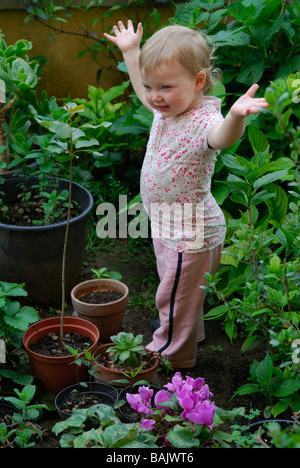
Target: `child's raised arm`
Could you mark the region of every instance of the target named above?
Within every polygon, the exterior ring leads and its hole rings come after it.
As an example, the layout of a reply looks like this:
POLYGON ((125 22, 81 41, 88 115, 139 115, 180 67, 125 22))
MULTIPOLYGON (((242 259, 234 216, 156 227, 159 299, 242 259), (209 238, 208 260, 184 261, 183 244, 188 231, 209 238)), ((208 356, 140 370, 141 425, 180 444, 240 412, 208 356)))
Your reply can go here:
POLYGON ((128 20, 127 29, 124 25, 122 21, 118 21, 118 26, 114 25, 113 28, 115 36, 104 33, 104 36, 118 46, 122 53, 124 58, 132 85, 141 103, 151 110, 152 110, 145 98, 145 93, 140 74, 139 66, 140 44, 143 33, 142 23, 138 24, 136 32, 135 31, 131 20, 128 20))
POLYGON ((251 113, 255 114, 259 113, 261 108, 265 108, 269 105, 264 98, 253 98, 258 88, 258 84, 255 84, 250 87, 248 91, 235 102, 223 122, 223 123, 214 125, 210 128, 208 136, 208 142, 211 147, 215 149, 224 149, 229 147, 236 143, 242 136, 245 130, 246 118, 251 113))

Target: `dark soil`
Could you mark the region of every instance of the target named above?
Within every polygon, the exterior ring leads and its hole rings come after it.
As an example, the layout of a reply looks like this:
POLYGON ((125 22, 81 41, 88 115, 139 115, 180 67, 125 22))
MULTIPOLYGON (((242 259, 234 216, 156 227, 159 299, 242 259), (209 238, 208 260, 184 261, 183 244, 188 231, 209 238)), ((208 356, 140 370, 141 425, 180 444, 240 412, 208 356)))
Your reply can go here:
MULTIPOLYGON (((41 338, 29 346, 32 351, 38 354, 46 356, 53 356, 58 357, 72 355, 68 349, 64 349, 60 339, 60 335, 55 333, 49 333, 49 334, 41 338)), ((87 336, 81 335, 76 334, 78 333, 71 332, 66 334, 65 334, 63 338, 64 344, 69 346, 72 348, 82 352, 85 348, 89 348, 93 344, 91 340, 87 336)))
POLYGON ((10 426, 12 423, 12 419, 13 415, 16 411, 16 409, 7 402, 1 401, 0 404, 0 424, 3 423, 4 423, 8 426, 10 426))
POLYGON ((114 402, 112 398, 107 395, 103 393, 95 392, 92 393, 87 391, 85 392, 80 391, 80 392, 76 391, 71 393, 63 400, 58 405, 60 410, 68 415, 71 414, 72 409, 81 409, 88 408, 93 405, 98 404, 103 404, 113 406, 114 402))
POLYGON ((83 302, 91 304, 104 304, 119 300, 124 295, 120 292, 115 290, 103 290, 100 295, 98 291, 92 291, 85 295, 80 297, 80 301, 83 302))
MULTIPOLYGON (((36 196, 32 196, 31 199, 26 201, 26 203, 19 201, 14 203, 10 203, 6 206, 2 207, 0 214, 0 222, 4 224, 8 224, 16 226, 25 226, 44 225, 61 222, 67 220, 67 210, 68 212, 67 201, 50 211, 47 215, 43 204, 47 203, 47 198, 36 198, 36 196)), ((76 217, 80 212, 80 206, 71 206, 71 217, 76 217)))

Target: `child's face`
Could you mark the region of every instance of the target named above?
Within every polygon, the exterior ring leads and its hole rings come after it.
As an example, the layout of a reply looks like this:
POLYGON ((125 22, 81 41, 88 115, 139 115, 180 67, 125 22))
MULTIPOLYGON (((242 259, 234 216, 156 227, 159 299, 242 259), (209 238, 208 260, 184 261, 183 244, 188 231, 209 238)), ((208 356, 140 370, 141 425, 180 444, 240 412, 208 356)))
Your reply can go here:
POLYGON ((175 117, 180 115, 196 106, 201 99, 202 95, 201 91, 205 82, 205 72, 199 72, 195 77, 175 59, 170 62, 171 63, 158 65, 154 70, 146 73, 141 71, 142 81, 145 88, 145 96, 148 103, 155 109, 161 112, 163 118, 175 117))

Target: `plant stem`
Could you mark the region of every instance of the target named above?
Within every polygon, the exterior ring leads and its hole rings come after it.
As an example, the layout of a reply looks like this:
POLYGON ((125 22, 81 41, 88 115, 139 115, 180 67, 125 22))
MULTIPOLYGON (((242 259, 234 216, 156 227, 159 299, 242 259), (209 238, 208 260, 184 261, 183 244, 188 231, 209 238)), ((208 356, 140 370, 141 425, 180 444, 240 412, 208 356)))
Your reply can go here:
POLYGON ((72 149, 71 147, 70 156, 70 163, 69 186, 69 197, 67 217, 67 222, 65 234, 63 254, 62 267, 62 306, 61 311, 60 334, 60 339, 63 349, 67 349, 66 348, 63 338, 63 327, 65 308, 65 286, 66 264, 66 256, 68 236, 69 232, 70 216, 71 211, 72 191, 72 149))

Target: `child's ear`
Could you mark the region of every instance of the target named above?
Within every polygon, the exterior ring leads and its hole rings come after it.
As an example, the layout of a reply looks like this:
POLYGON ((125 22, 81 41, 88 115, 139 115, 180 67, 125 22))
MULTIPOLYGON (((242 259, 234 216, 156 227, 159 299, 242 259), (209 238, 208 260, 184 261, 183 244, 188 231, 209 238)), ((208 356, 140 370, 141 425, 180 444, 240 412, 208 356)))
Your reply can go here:
POLYGON ((203 88, 205 84, 206 80, 206 73, 203 71, 198 71, 196 75, 196 81, 195 85, 196 87, 196 91, 201 91, 203 88))

